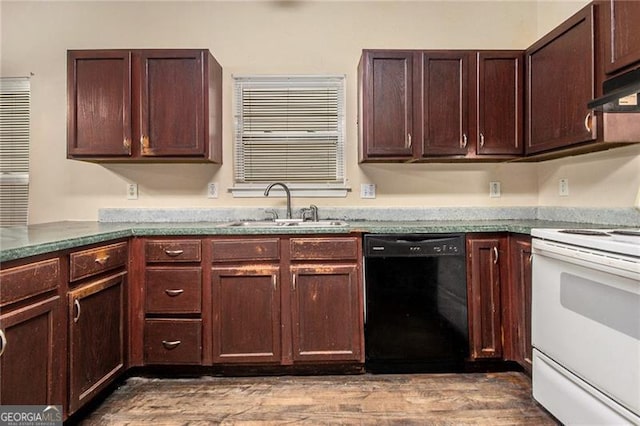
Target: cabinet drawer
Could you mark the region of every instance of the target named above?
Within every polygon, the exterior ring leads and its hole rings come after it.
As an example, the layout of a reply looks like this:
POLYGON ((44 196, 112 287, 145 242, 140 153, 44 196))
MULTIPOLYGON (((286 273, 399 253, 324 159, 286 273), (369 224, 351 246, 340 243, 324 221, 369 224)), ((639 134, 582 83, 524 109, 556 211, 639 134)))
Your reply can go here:
POLYGON ((360 242, 358 238, 350 237, 332 237, 330 238, 291 238, 290 245, 291 259, 294 260, 357 260, 360 242))
POLYGON ((70 255, 70 282, 75 281, 113 269, 126 265, 128 257, 127 242, 122 242, 91 249, 75 252, 70 255))
POLYGON ((144 354, 144 359, 146 364, 200 364, 202 348, 201 339, 201 320, 197 319, 150 319, 145 321, 144 354))
POLYGON ((236 261, 261 260, 263 261, 270 260, 279 260, 279 238, 271 238, 269 239, 249 239, 227 240, 213 240, 212 243, 213 262, 236 261))
POLYGON ((201 244, 200 240, 153 240, 146 243, 145 255, 147 263, 162 262, 199 262, 201 259, 201 244))
POLYGON ((200 313, 201 309, 201 268, 197 267, 191 268, 179 268, 181 269, 157 267, 155 268, 148 268, 146 271, 146 313, 200 313))
POLYGON ((55 289, 59 286, 60 274, 60 262, 59 258, 55 258, 7 269, 0 271, 0 306, 2 306, 21 300, 55 289))

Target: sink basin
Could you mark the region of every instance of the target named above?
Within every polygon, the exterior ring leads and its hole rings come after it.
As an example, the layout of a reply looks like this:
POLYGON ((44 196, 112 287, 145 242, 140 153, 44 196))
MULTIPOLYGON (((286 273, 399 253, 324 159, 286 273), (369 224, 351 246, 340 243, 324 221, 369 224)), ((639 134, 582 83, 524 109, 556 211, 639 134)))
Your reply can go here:
POLYGON ((311 221, 303 221, 293 219, 293 220, 262 221, 235 221, 219 225, 222 227, 253 228, 293 227, 300 228, 336 227, 341 226, 345 227, 349 225, 346 222, 338 220, 323 220, 315 222, 311 221))

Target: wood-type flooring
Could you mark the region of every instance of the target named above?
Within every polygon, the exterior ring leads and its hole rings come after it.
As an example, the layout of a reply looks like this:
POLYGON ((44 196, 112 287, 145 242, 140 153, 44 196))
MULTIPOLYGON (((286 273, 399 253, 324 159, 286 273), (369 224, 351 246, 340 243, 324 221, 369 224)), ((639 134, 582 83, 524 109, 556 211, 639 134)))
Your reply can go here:
POLYGON ((497 373, 449 374, 373 375, 255 377, 205 377, 186 379, 130 378, 82 421, 83 425, 199 425, 217 424, 232 425, 304 424, 383 425, 557 425, 556 421, 532 399, 530 379, 518 372, 497 373))

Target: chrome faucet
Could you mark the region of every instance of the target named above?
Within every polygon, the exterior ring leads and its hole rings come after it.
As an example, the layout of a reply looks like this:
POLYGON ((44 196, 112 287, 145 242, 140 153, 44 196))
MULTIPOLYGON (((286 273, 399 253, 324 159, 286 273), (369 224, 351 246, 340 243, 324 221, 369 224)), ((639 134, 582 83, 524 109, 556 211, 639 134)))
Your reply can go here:
POLYGON ((291 202, 291 194, 289 189, 286 184, 285 184, 281 182, 276 182, 271 184, 265 189, 264 196, 266 197, 268 196, 271 189, 275 186, 281 186, 284 190, 286 194, 287 200, 287 219, 291 219, 292 217, 291 202))

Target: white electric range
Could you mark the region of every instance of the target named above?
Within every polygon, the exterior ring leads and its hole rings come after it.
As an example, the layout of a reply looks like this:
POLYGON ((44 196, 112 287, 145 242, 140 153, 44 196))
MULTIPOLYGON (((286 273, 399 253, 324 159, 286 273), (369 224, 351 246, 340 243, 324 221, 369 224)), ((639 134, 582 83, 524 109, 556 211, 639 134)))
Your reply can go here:
POLYGON ((581 424, 614 425, 625 424, 640 425, 640 229, 602 230, 580 230, 534 229, 531 233, 533 237, 532 318, 533 370, 533 397, 564 424, 581 424))

